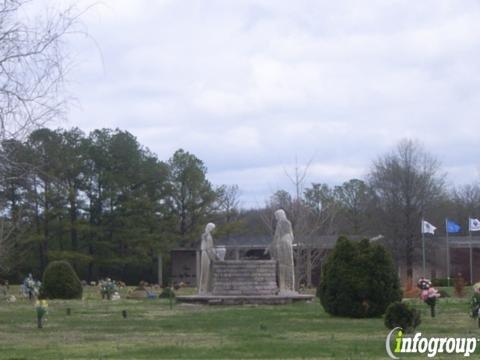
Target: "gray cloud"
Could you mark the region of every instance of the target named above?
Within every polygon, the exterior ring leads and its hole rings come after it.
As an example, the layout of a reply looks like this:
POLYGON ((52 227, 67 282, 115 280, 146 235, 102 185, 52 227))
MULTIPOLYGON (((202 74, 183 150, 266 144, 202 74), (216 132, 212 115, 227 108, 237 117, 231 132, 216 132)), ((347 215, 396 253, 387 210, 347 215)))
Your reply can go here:
POLYGON ((297 1, 294 5, 287 1, 185 1, 105 0, 83 17, 89 32, 102 49, 100 54, 91 41, 76 37, 71 43, 78 65, 72 73, 72 93, 78 98, 80 106, 72 108, 67 126, 78 126, 86 130, 104 126, 128 129, 163 160, 181 146, 204 160, 214 183, 237 183, 242 187, 245 206, 253 206, 279 187, 290 187, 282 169, 292 167, 295 157, 304 162, 314 159, 309 181, 337 183, 366 174, 373 158, 391 149, 400 138, 409 137, 420 139, 428 150, 440 158, 453 183, 464 183, 478 180, 479 169, 478 131, 480 103, 478 58, 480 54, 480 7, 476 1, 429 1, 415 2, 393 1, 297 1))

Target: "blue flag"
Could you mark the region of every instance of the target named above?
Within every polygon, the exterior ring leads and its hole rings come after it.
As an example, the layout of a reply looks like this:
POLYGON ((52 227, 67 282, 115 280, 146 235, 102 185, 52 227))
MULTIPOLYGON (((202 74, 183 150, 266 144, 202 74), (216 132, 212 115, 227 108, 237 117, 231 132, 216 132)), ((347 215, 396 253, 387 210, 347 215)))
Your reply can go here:
POLYGON ((461 231, 461 229, 460 225, 459 225, 453 221, 447 219, 447 223, 446 225, 448 234, 449 233, 457 233, 461 231))

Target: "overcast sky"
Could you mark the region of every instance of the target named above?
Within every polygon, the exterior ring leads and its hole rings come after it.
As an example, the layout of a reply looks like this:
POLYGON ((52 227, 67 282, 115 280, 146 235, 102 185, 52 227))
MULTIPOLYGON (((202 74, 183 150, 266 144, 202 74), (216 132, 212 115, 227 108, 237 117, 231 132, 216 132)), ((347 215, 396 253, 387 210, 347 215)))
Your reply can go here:
POLYGON ((68 123, 59 124, 64 127, 77 126, 86 131, 101 127, 117 127, 129 131, 163 160, 167 160, 177 148, 184 148, 202 159, 208 168, 210 180, 215 184, 237 184, 241 187, 243 206, 260 206, 271 193, 281 188, 293 190, 283 170, 292 171, 296 157, 301 165, 313 159, 307 181, 339 184, 353 177, 363 178, 376 157, 391 150, 400 139, 407 137, 420 140, 427 150, 439 158, 452 184, 462 184, 480 180, 480 120, 480 6, 478 1, 357 1, 206 1, 104 0, 83 16, 83 23, 93 40, 77 36, 71 44, 76 64, 70 75, 70 92, 78 100, 70 110, 68 123))

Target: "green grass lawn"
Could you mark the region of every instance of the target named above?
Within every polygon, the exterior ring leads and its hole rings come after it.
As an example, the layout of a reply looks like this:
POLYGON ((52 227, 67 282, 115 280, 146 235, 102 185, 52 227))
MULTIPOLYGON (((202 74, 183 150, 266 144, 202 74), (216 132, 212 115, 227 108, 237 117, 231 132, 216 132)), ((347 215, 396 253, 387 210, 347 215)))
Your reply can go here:
MULTIPOLYGON (((387 332, 381 319, 354 319, 334 318, 325 313, 318 302, 276 306, 206 306, 178 304, 171 309, 167 300, 136 300, 102 301, 96 292, 89 290, 84 296, 85 300, 65 301, 49 301, 48 319, 43 329, 37 329, 33 304, 26 300, 19 300, 15 303, 0 302, 0 359, 46 359, 81 358, 88 359, 111 358, 189 358, 204 359, 227 358, 324 358, 347 359, 386 359, 385 340, 387 332), (122 318, 121 310, 127 310, 128 318, 122 318), (73 313, 67 317, 66 310, 69 306, 73 313)), ((477 323, 468 316, 468 296, 464 299, 450 298, 439 300, 436 319, 429 318, 427 306, 419 301, 413 301, 416 307, 422 310, 422 324, 418 330, 425 336, 480 336, 477 323)), ((460 358, 453 355, 444 355, 448 359, 460 358)), ((479 349, 473 357, 478 357, 479 349)))

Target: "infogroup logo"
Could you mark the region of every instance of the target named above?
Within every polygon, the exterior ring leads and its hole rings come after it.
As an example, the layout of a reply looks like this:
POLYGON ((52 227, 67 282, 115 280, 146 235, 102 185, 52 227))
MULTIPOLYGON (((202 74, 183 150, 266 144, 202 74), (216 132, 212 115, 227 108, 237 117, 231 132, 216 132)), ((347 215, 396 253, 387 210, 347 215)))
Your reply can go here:
POLYGON ((397 327, 388 333, 385 346, 388 356, 392 359, 399 359, 398 355, 411 353, 420 354, 426 354, 430 359, 440 353, 455 354, 463 354, 463 356, 468 357, 474 353, 477 345, 478 339, 474 337, 461 338, 445 337, 436 337, 426 338, 419 332, 412 336, 404 336, 403 328, 397 327), (393 337, 395 341, 392 343, 393 337))

